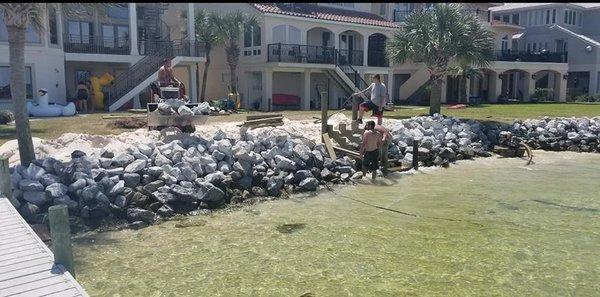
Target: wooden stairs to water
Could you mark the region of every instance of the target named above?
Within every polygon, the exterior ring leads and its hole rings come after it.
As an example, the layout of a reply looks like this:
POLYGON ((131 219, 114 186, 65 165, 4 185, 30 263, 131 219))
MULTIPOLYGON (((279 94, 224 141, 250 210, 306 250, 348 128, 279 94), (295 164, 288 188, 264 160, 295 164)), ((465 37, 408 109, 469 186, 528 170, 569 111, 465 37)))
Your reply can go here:
POLYGON ((350 124, 349 128, 347 124, 340 123, 337 130, 334 129, 333 125, 327 125, 328 133, 331 139, 335 141, 340 147, 346 150, 358 151, 361 140, 361 136, 364 131, 365 130, 359 127, 358 123, 354 122, 350 124))

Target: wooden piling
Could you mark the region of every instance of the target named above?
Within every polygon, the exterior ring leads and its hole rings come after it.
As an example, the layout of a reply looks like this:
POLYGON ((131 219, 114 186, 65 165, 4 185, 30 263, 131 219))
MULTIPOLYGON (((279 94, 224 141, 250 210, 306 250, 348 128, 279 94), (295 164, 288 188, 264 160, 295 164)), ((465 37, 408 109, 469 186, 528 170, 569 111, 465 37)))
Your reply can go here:
POLYGON ((0 192, 10 201, 12 201, 12 185, 10 177, 9 162, 8 158, 4 157, 0 158, 0 192))
POLYGON ((352 121, 356 121, 358 118, 358 114, 359 100, 358 96, 353 96, 352 101, 352 121))
POLYGON ((419 141, 417 140, 413 140, 413 154, 412 167, 416 170, 418 170, 418 155, 419 141))
POLYGON ((71 274, 74 278, 75 276, 71 238, 70 226, 68 216, 68 209, 65 204, 50 206, 48 210, 49 216, 50 231, 52 240, 52 246, 54 257, 54 263, 63 265, 71 274))
POLYGON ((387 139, 386 140, 383 144, 381 150, 381 155, 382 171, 385 177, 386 174, 387 176, 389 165, 388 154, 388 150, 390 141, 391 140, 387 139))
POLYGON ((328 133, 327 125, 328 101, 328 96, 324 96, 322 93, 321 98, 321 133, 323 134, 328 133))

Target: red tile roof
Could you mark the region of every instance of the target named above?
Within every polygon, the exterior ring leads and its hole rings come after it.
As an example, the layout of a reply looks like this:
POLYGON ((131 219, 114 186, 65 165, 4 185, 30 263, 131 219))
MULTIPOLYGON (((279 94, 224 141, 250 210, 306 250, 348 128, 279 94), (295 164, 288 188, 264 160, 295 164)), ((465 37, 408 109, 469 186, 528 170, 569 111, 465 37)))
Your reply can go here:
POLYGON ((315 19, 334 21, 341 22, 368 25, 393 28, 398 28, 399 26, 393 22, 389 21, 382 17, 375 14, 344 9, 340 9, 331 7, 302 3, 295 3, 293 8, 288 7, 278 3, 251 3, 252 6, 263 13, 279 14, 284 15, 310 18, 315 19))

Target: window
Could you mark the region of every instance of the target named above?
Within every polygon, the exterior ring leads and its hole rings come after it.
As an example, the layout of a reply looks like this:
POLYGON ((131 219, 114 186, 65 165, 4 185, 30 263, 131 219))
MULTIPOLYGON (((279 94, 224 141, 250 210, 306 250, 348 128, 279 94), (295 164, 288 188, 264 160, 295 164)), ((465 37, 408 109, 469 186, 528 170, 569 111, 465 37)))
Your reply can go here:
POLYGON ((581 27, 582 26, 582 22, 583 18, 582 17, 582 13, 579 13, 579 26, 581 27))
POLYGON ((575 11, 573 11, 571 12, 572 16, 570 24, 575 25, 576 23, 576 17, 577 15, 575 11))
POLYGON ((546 41, 544 44, 544 49, 548 50, 546 49, 548 49, 548 44, 546 41))
MULTIPOLYGON (((28 43, 41 43, 41 39, 39 34, 35 30, 31 24, 27 27, 26 32, 26 37, 25 41, 28 43)), ((4 21, 4 13, 0 13, 0 41, 8 41, 8 33, 7 28, 4 21)))
POLYGON ((530 52, 531 50, 531 43, 527 43, 527 51, 530 52))
POLYGON ((494 15, 493 17, 493 21, 494 20, 500 21, 501 19, 502 18, 498 15, 494 15))
POLYGON ((533 43, 533 48, 531 49, 535 52, 537 49, 537 43, 533 43))
POLYGON ((88 44, 92 42, 93 37, 92 22, 74 21, 68 21, 68 29, 67 27, 68 35, 68 41, 71 43, 83 43, 88 44))
POLYGON ((568 12, 570 11, 566 10, 565 9, 564 18, 564 23, 567 24, 568 24, 568 12))
POLYGON ((552 12, 552 23, 555 24, 556 22, 556 9, 553 9, 552 12))
POLYGON ((261 45, 261 31, 259 26, 246 26, 244 30, 244 47, 248 47, 259 46, 261 45))
MULTIPOLYGON (((0 99, 12 99, 10 89, 10 66, 0 66, 0 99)), ((28 99, 33 99, 32 71, 31 67, 27 66, 25 68, 26 97, 28 99)))
POLYGON ((550 22, 550 10, 546 10, 546 22, 544 23, 549 24, 550 22))
POLYGON ((386 14, 387 4, 383 3, 380 3, 380 9, 379 13, 380 15, 384 15, 386 14))
POLYGON ((506 23, 510 23, 510 15, 503 15, 502 18, 502 22, 506 23))
POLYGON ((128 26, 108 24, 102 24, 102 41, 103 46, 112 48, 119 47, 124 47, 128 45, 129 39, 129 28, 128 26))
POLYGON ((535 11, 534 14, 534 25, 538 25, 540 23, 539 20, 539 11, 535 11))
POLYGON ((519 24, 519 14, 517 13, 518 14, 513 14, 512 17, 512 24, 520 25, 519 24))
POLYGON ((49 23, 50 43, 53 44, 58 44, 57 22, 56 8, 51 8, 49 12, 49 23))
POLYGON ((501 50, 503 51, 507 51, 508 49, 508 36, 505 35, 501 40, 501 50))
POLYGON ((128 19, 129 17, 129 11, 127 6, 123 5, 112 5, 108 7, 106 12, 108 17, 118 19, 128 19))

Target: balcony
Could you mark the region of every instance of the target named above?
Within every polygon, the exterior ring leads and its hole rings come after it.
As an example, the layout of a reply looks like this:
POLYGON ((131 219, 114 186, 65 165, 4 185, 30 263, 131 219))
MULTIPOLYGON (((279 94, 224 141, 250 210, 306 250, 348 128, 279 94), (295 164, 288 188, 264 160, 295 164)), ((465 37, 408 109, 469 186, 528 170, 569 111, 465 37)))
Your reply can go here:
POLYGON ((275 43, 276 44, 269 44, 267 50, 268 54, 267 61, 270 62, 304 63, 315 64, 335 64, 335 51, 334 47, 314 46, 306 45, 275 43))
POLYGON ((96 36, 80 35, 70 35, 65 38, 66 42, 64 42, 64 51, 68 53, 104 54, 129 55, 130 53, 130 43, 128 38, 101 38, 96 36))
POLYGON ((535 62, 558 63, 567 63, 567 52, 550 52, 548 51, 542 52, 514 51, 508 50, 501 51, 496 51, 496 61, 523 62, 535 62))
POLYGON ((365 64, 363 63, 364 57, 364 51, 360 50, 338 50, 338 63, 342 65, 346 65, 347 64, 355 66, 362 66, 365 64))

